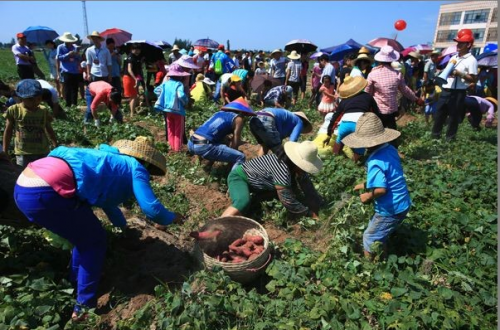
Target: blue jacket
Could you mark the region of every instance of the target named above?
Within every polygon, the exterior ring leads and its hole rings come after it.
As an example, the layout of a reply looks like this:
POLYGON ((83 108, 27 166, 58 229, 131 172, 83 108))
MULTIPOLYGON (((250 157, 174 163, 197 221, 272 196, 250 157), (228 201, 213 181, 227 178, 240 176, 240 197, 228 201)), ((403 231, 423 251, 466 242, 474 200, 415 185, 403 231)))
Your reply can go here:
POLYGON ((230 73, 235 66, 235 64, 233 60, 226 54, 224 52, 219 50, 214 54, 213 54, 211 59, 210 62, 210 67, 213 67, 218 59, 222 60, 221 61, 222 67, 223 69, 223 73, 230 73))
POLYGON ((300 117, 285 109, 277 108, 266 108, 262 110, 270 113, 274 116, 276 128, 279 133, 282 140, 287 137, 290 137, 289 141, 293 142, 297 141, 302 131, 303 126, 303 122, 300 117))
POLYGON ((231 112, 219 111, 213 115, 201 126, 194 133, 201 136, 213 143, 222 143, 224 138, 229 134, 233 133, 233 123, 234 119, 239 115, 231 112))
POLYGON ((50 152, 49 156, 60 158, 67 162, 73 172, 76 183, 76 196, 81 200, 93 206, 101 207, 113 224, 120 227, 125 226, 126 221, 118 205, 135 196, 141 209, 148 218, 159 224, 164 225, 171 224, 176 214, 168 211, 155 196, 149 183, 149 174, 145 167, 138 162, 134 157, 120 154, 117 148, 102 143, 98 149, 72 148, 61 146, 50 152))
POLYGON ((156 87, 154 91, 158 98, 154 106, 154 108, 158 111, 173 113, 185 116, 185 105, 189 102, 188 98, 184 91, 184 86, 181 82, 170 79, 161 84, 160 86, 156 87))

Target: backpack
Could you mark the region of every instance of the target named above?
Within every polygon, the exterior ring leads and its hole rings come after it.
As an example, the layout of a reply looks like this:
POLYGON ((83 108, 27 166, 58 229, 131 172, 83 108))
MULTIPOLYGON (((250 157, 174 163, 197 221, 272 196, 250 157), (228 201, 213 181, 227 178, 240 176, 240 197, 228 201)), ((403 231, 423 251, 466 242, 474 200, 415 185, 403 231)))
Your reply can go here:
POLYGON ((217 58, 215 61, 214 68, 214 72, 218 75, 224 74, 223 73, 223 67, 222 62, 220 58, 217 58))

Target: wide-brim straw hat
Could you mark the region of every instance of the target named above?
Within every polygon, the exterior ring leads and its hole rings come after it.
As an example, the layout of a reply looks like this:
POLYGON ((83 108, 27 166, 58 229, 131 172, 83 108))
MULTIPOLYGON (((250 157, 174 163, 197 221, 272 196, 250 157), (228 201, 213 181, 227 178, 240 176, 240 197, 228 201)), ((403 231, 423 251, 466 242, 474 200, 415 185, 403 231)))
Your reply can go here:
POLYGON ((358 52, 358 54, 364 54, 369 55, 371 53, 369 49, 367 47, 363 46, 362 46, 358 52))
POLYGON ((366 54, 361 54, 359 55, 358 55, 356 59, 354 61, 355 65, 359 60, 365 60, 370 62, 371 64, 373 61, 373 59, 369 56, 366 54))
POLYGON ((311 141, 305 141, 300 143, 288 141, 284 145, 284 149, 287 156, 295 165, 307 173, 311 174, 315 174, 319 172, 322 168, 323 164, 322 160, 318 157, 318 149, 315 143, 311 141))
POLYGON ((189 72, 185 72, 182 68, 178 63, 172 63, 169 67, 169 69, 167 75, 168 76, 177 76, 179 77, 190 76, 190 74, 189 72))
POLYGON ((303 126, 302 133, 309 133, 311 132, 313 128, 311 123, 307 116, 306 116, 304 112, 303 112, 297 111, 299 112, 293 112, 293 114, 294 114, 302 119, 303 123, 303 126))
POLYGON ((421 57, 420 53, 415 51, 412 51, 408 53, 408 56, 416 59, 420 59, 421 57))
POLYGON ((177 46, 179 45, 174 44, 171 50, 172 51, 178 51, 181 49, 177 46))
POLYGON ((395 51, 393 47, 391 46, 386 45, 381 48, 379 52, 375 54, 374 58, 377 62, 390 63, 398 60, 400 56, 399 52, 395 51))
POLYGON ((240 97, 235 100, 225 105, 220 109, 223 111, 233 111, 238 112, 244 115, 246 115, 255 116, 255 112, 251 109, 248 103, 243 97, 240 97))
POLYGON ((201 67, 196 64, 195 64, 193 59, 191 56, 187 55, 182 55, 179 59, 174 62, 185 68, 192 69, 198 69, 201 67))
POLYGON ((356 128, 354 133, 350 134, 343 139, 342 142, 349 147, 354 148, 368 148, 383 144, 394 140, 399 137, 401 133, 399 131, 392 129, 384 128, 381 120, 374 113, 368 112, 362 115, 358 120, 356 124, 356 128))
POLYGON ((347 76, 344 80, 343 84, 339 87, 339 94, 340 98, 344 99, 349 98, 358 94, 364 90, 367 85, 367 81, 364 77, 360 76, 353 77, 349 76, 347 76))
POLYGON ((283 51, 280 49, 276 49, 272 51, 270 55, 272 55, 276 53, 281 53, 282 55, 283 51))
POLYGON ((301 58, 300 54, 298 54, 296 50, 293 50, 287 57, 292 60, 296 60, 301 58))
POLYGON ((96 37, 100 39, 102 40, 100 41, 104 40, 104 37, 101 36, 98 31, 94 31, 86 37, 89 39, 93 38, 91 37, 96 37))
POLYGON ((74 43, 78 41, 78 38, 74 37, 70 32, 66 32, 58 38, 58 39, 63 42, 74 43))
POLYGON ((148 163, 151 166, 148 166, 148 170, 151 175, 157 175, 162 176, 166 174, 166 160, 162 153, 156 149, 153 145, 152 141, 146 137, 142 136, 138 136, 134 141, 128 140, 118 140, 112 146, 117 148, 121 154, 128 155, 148 163))

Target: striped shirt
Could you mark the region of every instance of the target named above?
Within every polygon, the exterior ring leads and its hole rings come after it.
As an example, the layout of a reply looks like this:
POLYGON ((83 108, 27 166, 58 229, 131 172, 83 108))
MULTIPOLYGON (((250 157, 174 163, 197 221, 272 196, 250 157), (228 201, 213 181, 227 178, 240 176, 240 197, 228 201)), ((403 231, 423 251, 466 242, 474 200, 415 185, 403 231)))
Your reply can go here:
POLYGON ((275 154, 270 154, 255 158, 242 164, 242 168, 247 176, 248 182, 251 187, 256 190, 275 190, 275 186, 291 187, 291 174, 287 166, 283 161, 279 161, 275 154))

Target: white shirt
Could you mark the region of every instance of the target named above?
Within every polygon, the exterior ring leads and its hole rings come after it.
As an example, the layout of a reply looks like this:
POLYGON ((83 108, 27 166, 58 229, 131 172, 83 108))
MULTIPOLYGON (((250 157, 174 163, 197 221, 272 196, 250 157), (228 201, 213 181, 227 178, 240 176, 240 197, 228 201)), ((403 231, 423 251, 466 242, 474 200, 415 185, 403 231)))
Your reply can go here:
POLYGON ((58 103, 58 94, 56 90, 51 84, 46 81, 41 79, 37 79, 43 89, 47 89, 51 92, 52 96, 52 102, 54 103, 58 103))
POLYGON ((108 49, 105 47, 96 48, 95 46, 91 46, 86 50, 86 54, 87 64, 91 66, 90 73, 95 76, 100 77, 107 77, 109 73, 108 72, 108 67, 111 67, 112 65, 111 55, 108 49))
MULTIPOLYGON (((454 69, 460 72, 463 72, 467 74, 476 75, 478 74, 478 64, 476 58, 472 54, 468 53, 460 58, 458 54, 451 57, 450 62, 454 60, 456 61, 454 69)), ((470 85, 465 80, 459 77, 449 77, 446 84, 442 85, 442 88, 451 89, 456 89, 465 90, 470 85)))

